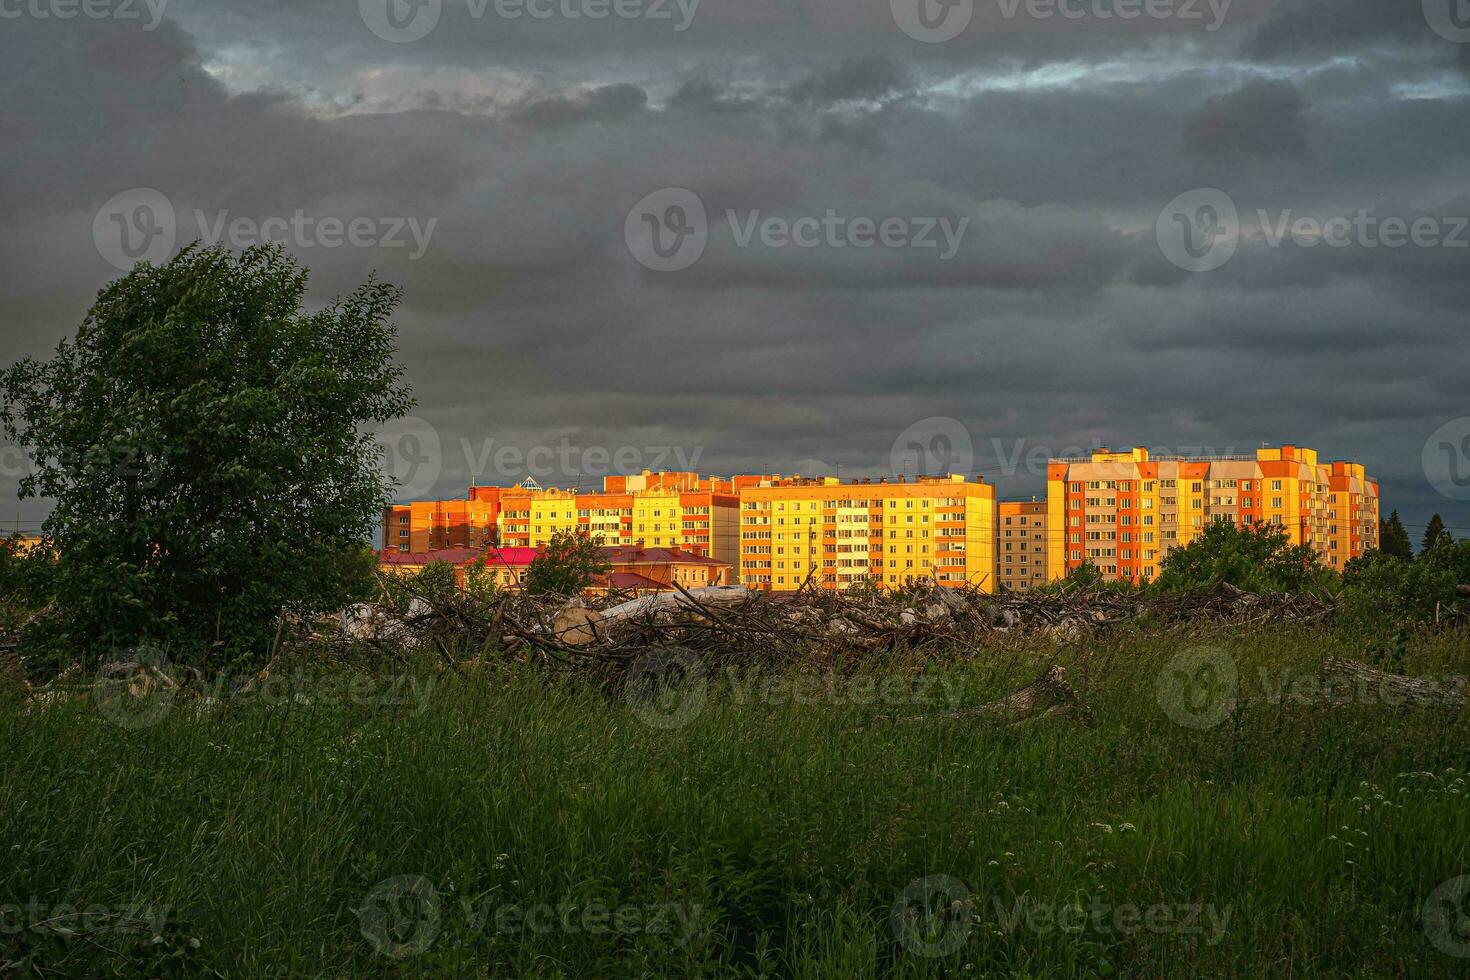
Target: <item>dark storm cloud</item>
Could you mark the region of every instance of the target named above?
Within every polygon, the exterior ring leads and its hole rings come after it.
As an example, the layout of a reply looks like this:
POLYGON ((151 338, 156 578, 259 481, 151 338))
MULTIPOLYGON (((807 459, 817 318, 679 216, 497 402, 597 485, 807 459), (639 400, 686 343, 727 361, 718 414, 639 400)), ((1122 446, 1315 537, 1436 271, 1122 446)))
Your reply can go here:
POLYGON ((255 2, 174 4, 154 31, 101 21, 9 21, 0 36, 0 152, 3 156, 0 319, 11 356, 43 353, 74 328, 96 290, 115 274, 91 238, 97 208, 120 190, 154 187, 174 204, 183 240, 219 216, 411 217, 436 223, 421 258, 400 249, 288 245, 312 269, 314 302, 351 288, 375 269, 404 288, 402 359, 444 447, 440 493, 518 475, 483 470, 483 447, 497 445, 678 446, 704 470, 832 468, 854 475, 885 470, 892 441, 913 421, 949 415, 971 429, 979 467, 1007 493, 1036 493, 1041 476, 1015 464, 1018 449, 1064 451, 1101 443, 1251 449, 1262 440, 1313 445, 1329 456, 1356 455, 1385 478, 1387 502, 1416 521, 1455 505, 1436 497, 1417 467, 1423 442, 1443 421, 1468 414, 1463 311, 1470 299, 1466 249, 1267 241, 1261 226, 1355 214, 1451 222, 1470 209, 1465 50, 1433 33, 1416 4, 1235 1, 1214 32, 1196 23, 1039 19, 1021 5, 977 1, 969 28, 949 43, 921 44, 898 28, 889 0, 704 0, 683 32, 674 21, 473 18, 466 2, 449 2, 430 36, 398 45, 372 35, 352 3, 255 2), (1167 260, 1154 235, 1162 207, 1193 188, 1220 188, 1236 203, 1246 238, 1222 269, 1192 274, 1167 260), (656 273, 639 264, 623 239, 631 209, 651 193, 674 186, 696 193, 709 217, 709 246, 689 269, 656 273), (827 220, 964 227, 952 248, 863 247, 850 236, 807 246, 759 230, 827 220))
POLYGON ((1185 135, 1186 149, 1197 154, 1226 157, 1302 157, 1310 154, 1309 123, 1306 103, 1293 84, 1284 81, 1258 80, 1247 83, 1235 91, 1210 98, 1202 109, 1188 121, 1185 135))

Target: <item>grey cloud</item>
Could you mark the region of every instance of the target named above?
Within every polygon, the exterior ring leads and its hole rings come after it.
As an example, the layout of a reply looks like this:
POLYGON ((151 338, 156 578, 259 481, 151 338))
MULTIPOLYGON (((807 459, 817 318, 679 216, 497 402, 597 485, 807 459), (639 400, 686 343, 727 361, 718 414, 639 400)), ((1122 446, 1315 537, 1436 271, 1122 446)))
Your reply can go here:
POLYGON ((417 262, 389 249, 291 248, 311 269, 316 303, 377 271, 405 287, 401 358, 448 450, 440 493, 459 492, 471 477, 458 443, 672 445, 703 449, 702 470, 789 469, 824 461, 852 475, 884 468, 892 441, 912 421, 952 415, 975 433, 980 467, 1008 493, 1036 493, 1035 474, 1006 473, 989 440, 1061 450, 1096 442, 1231 446, 1296 439, 1331 456, 1357 455, 1384 477, 1387 502, 1416 522, 1449 507, 1415 471, 1424 438, 1464 408, 1466 259, 1454 250, 1268 247, 1249 240, 1223 270, 1194 276, 1167 263, 1152 235, 1162 205, 1192 187, 1224 188, 1249 220, 1259 208, 1325 217, 1361 208, 1409 216, 1463 211, 1470 138, 1453 47, 1410 19, 1355 3, 1241 4, 1216 36, 1172 26, 1003 22, 983 3, 969 32, 949 45, 921 45, 896 30, 887 0, 707 2, 683 35, 658 24, 476 23, 456 9, 425 42, 396 46, 370 36, 351 3, 199 3, 181 6, 147 35, 111 24, 15 22, 0 37, 0 154, 8 235, 0 236, 0 321, 11 356, 43 353, 77 324, 98 287, 115 274, 90 241, 95 208, 125 187, 158 187, 183 211, 436 217, 432 248, 417 262), (724 213, 822 217, 829 209, 845 216, 970 219, 962 246, 948 262, 920 250, 739 247, 724 213), (623 243, 623 224, 635 202, 664 186, 694 189, 715 223, 708 250, 694 267, 671 275, 644 270, 623 243))
POLYGON ((1185 132, 1186 147, 1190 152, 1210 156, 1257 158, 1302 158, 1310 156, 1310 122, 1306 102, 1293 84, 1284 81, 1256 80, 1228 93, 1210 98, 1199 112, 1188 121, 1185 132))

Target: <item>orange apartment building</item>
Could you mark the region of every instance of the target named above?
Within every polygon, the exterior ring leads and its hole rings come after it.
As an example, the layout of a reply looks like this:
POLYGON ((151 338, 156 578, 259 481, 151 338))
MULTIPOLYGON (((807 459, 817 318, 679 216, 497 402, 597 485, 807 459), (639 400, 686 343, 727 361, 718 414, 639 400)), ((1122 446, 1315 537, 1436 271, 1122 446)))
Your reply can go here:
POLYGON ((1001 588, 1011 591, 1019 591, 1045 584, 1048 580, 1047 502, 1033 498, 1029 501, 1003 501, 998 504, 996 552, 996 579, 1001 588))
POLYGON ((775 592, 796 590, 810 579, 820 588, 840 590, 871 582, 894 589, 911 580, 932 578, 948 586, 971 585, 991 592, 994 588, 995 506, 994 487, 953 475, 944 477, 919 477, 913 481, 863 480, 843 483, 834 478, 764 480, 740 490, 740 574, 743 585, 775 592))
POLYGON ((498 543, 499 523, 503 495, 514 495, 523 488, 477 487, 470 490, 466 499, 407 503, 386 508, 383 515, 381 548, 384 552, 417 553, 452 549, 492 547, 498 543))
POLYGON ((558 532, 580 530, 606 546, 676 548, 703 554, 734 567, 739 557, 739 490, 768 478, 759 476, 705 477, 689 472, 644 473, 634 476, 608 476, 601 492, 583 493, 555 488, 542 488, 530 479, 512 488, 472 487, 467 499, 406 504, 385 510, 382 546, 385 551, 419 552, 464 547, 541 548, 558 532))
POLYGON ((1115 452, 1103 448, 1084 459, 1054 459, 1048 464, 1048 579, 1062 577, 1089 560, 1108 578, 1136 581, 1156 578, 1164 555, 1173 548, 1191 542, 1212 520, 1272 524, 1283 528, 1292 544, 1312 546, 1324 564, 1340 570, 1348 560, 1378 545, 1378 486, 1356 462, 1319 463, 1315 450, 1288 445, 1277 448, 1264 448, 1251 455, 1205 457, 1151 456, 1146 448, 1115 452))

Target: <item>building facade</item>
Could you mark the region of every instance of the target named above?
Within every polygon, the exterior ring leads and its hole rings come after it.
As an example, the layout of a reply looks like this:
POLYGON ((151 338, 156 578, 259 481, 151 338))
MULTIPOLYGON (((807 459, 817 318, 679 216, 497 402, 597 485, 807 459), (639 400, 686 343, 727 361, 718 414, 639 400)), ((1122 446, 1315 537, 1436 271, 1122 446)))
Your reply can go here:
POLYGON ((971 585, 991 592, 995 585, 995 488, 980 482, 967 482, 963 476, 918 477, 915 481, 862 480, 846 483, 833 479, 770 479, 740 489, 740 577, 745 586, 778 592, 797 590, 809 581, 821 588, 843 590, 870 582, 893 589, 915 579, 933 579, 946 586, 971 585))
POLYGON ((996 551, 996 581, 1001 588, 1011 591, 1018 591, 1043 585, 1048 581, 1047 503, 1033 498, 1029 501, 1003 501, 998 504, 996 551))
POLYGON ((1378 545, 1378 486, 1357 462, 1318 463, 1317 451, 1289 445, 1258 450, 1253 456, 1153 457, 1143 447, 1117 453, 1103 448, 1085 459, 1053 459, 1048 466, 1048 579, 1062 577, 1089 561, 1108 579, 1139 581, 1157 578, 1163 558, 1172 548, 1190 543, 1213 520, 1228 520, 1238 524, 1262 523, 1281 527, 1292 544, 1313 547, 1323 564, 1340 570, 1348 560, 1378 545))
POLYGON ((509 488, 483 487, 470 489, 467 499, 406 504, 387 509, 384 515, 382 549, 410 553, 466 547, 540 548, 560 532, 584 530, 591 538, 607 547, 677 548, 706 555, 734 567, 739 557, 739 490, 768 478, 748 475, 725 479, 685 472, 645 473, 637 476, 607 476, 600 492, 583 492, 541 487, 531 480, 509 488))

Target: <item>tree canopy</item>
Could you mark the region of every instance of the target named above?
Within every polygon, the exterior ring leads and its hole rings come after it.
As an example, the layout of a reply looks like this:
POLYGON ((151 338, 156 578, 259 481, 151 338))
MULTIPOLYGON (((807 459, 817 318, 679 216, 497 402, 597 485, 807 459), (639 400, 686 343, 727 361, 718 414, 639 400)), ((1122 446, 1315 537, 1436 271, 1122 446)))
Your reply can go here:
POLYGON ((277 245, 238 252, 192 246, 164 265, 141 264, 103 289, 74 337, 62 341, 50 361, 26 359, 0 373, 1 417, 6 435, 29 452, 36 464, 22 482, 20 495, 54 500, 42 537, 56 561, 56 601, 42 626, 69 648, 102 652, 152 643, 220 657, 248 657, 265 651, 280 613, 333 610, 359 593, 373 566, 367 542, 390 492, 370 428, 406 413, 413 401, 394 361, 396 333, 388 321, 401 297, 398 288, 375 280, 313 312, 302 308, 308 274, 277 245))

